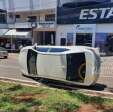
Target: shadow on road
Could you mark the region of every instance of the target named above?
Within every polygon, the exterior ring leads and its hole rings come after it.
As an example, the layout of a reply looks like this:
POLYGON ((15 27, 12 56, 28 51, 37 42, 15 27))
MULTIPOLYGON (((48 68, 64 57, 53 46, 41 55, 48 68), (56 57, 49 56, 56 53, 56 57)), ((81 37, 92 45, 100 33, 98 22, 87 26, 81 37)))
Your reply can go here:
POLYGON ((60 81, 53 80, 49 79, 39 78, 31 78, 34 80, 47 86, 50 87, 61 89, 68 90, 73 90, 84 89, 91 90, 102 91, 106 90, 104 89, 108 87, 107 86, 102 84, 97 83, 96 85, 87 87, 88 86, 80 86, 70 83, 68 83, 60 81))

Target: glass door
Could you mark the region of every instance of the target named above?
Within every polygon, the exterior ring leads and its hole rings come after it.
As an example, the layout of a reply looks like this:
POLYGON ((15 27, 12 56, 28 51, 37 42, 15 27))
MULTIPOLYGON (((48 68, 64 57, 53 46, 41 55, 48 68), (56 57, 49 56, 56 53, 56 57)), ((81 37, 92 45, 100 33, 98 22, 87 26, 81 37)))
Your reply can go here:
POLYGON ((92 44, 92 33, 77 33, 76 36, 76 45, 90 46, 91 48, 92 44))

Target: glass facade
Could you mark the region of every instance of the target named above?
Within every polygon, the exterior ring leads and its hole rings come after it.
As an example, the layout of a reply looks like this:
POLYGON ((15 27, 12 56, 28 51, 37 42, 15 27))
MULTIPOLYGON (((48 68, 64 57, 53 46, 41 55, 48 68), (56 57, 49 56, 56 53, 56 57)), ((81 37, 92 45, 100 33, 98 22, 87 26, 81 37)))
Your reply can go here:
POLYGON ((95 47, 98 47, 99 48, 101 53, 112 54, 113 54, 113 33, 96 33, 95 43, 95 47))
POLYGON ((6 11, 0 9, 0 24, 6 24, 7 22, 7 15, 6 11))

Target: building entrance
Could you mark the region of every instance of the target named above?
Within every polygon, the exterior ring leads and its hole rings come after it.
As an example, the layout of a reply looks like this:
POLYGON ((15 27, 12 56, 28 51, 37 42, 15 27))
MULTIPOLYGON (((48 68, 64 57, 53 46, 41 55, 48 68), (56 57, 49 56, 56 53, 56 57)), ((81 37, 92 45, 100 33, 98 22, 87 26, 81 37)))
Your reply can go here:
POLYGON ((44 31, 46 32, 41 31, 39 33, 38 31, 37 39, 37 43, 40 45, 55 45, 55 37, 56 33, 53 31, 49 32, 51 31, 44 31))
POLYGON ((94 34, 90 33, 77 33, 76 36, 76 45, 88 46, 92 46, 92 35, 94 34))

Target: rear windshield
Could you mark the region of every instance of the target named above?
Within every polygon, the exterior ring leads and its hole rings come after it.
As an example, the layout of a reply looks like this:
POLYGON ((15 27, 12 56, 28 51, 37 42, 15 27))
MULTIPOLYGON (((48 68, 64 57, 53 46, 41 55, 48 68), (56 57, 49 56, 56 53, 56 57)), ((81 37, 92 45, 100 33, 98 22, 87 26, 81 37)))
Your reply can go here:
POLYGON ((64 52, 69 50, 70 49, 62 48, 51 48, 49 52, 64 52))
POLYGON ((53 53, 57 52, 55 53, 60 52, 64 52, 69 50, 70 49, 62 48, 40 48, 42 47, 39 48, 38 46, 37 51, 42 52, 52 52, 50 53, 55 52, 53 53))

